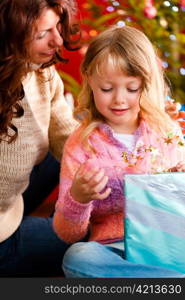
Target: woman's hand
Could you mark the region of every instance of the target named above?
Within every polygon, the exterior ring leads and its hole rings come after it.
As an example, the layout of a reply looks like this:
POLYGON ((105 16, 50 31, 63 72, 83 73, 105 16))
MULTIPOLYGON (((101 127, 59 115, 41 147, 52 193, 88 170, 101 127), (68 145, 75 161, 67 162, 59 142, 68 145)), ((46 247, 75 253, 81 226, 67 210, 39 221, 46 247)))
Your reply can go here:
POLYGON ((185 121, 181 119, 184 119, 185 117, 185 111, 179 111, 178 103, 173 102, 173 100, 169 100, 167 101, 166 102, 165 109, 166 111, 173 120, 177 120, 179 123, 182 129, 182 133, 185 134, 185 121))
POLYGON ((72 197, 77 201, 81 203, 88 203, 93 200, 102 200, 108 197, 111 192, 111 188, 107 188, 104 192, 101 191, 105 188, 108 181, 108 177, 104 175, 104 171, 105 170, 94 167, 91 166, 88 161, 83 164, 80 167, 76 173, 74 178, 70 192, 72 197))
POLYGON ((175 120, 178 119, 179 113, 179 111, 178 104, 173 101, 175 100, 169 100, 165 102, 165 110, 169 115, 171 118, 175 120))
POLYGON ((169 172, 185 172, 185 162, 180 162, 174 167, 169 169, 169 172))

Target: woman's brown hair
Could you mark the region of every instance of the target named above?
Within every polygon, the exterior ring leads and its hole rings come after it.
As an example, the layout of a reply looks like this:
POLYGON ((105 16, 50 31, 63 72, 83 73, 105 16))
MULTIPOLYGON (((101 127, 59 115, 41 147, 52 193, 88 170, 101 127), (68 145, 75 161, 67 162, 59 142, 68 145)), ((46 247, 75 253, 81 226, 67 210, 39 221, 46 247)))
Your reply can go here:
MULTIPOLYGON (((62 28, 61 35, 63 39, 63 44, 66 49, 71 50, 75 50, 75 44, 78 40, 75 41, 72 35, 79 33, 79 25, 73 23, 74 17, 76 15, 77 9, 75 0, 1 0, 0 3, 0 82, 0 142, 5 139, 9 144, 16 139, 18 134, 18 129, 12 124, 12 119, 23 116, 24 111, 21 105, 21 101, 25 95, 21 81, 30 69, 28 47, 36 20, 40 17, 45 8, 51 8, 55 10, 60 17, 62 28), (9 129, 13 129, 13 135, 9 135, 9 129)), ((43 68, 47 67, 59 61, 67 62, 58 52, 55 56, 50 62, 46 63, 41 66, 43 68)))

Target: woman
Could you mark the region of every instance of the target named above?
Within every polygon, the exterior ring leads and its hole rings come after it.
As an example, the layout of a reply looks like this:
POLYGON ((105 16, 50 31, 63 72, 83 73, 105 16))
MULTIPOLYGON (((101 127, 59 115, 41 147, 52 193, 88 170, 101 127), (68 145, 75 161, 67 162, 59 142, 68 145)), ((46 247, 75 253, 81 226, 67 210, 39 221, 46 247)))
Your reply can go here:
POLYGON ((34 166, 41 162, 50 149, 58 160, 61 156, 63 145, 67 136, 71 133, 77 123, 73 118, 70 109, 66 103, 63 94, 63 84, 55 69, 52 65, 58 61, 65 61, 60 55, 62 45, 70 50, 73 45, 71 35, 77 33, 78 27, 72 24, 76 11, 75 1, 69 0, 1 0, 0 5, 0 71, 1 75, 0 82, 0 168, 1 172, 0 181, 0 276, 49 276, 61 274, 60 268, 63 256, 68 245, 57 238, 52 229, 51 218, 23 217, 23 199, 22 194, 28 186, 30 174, 34 166))

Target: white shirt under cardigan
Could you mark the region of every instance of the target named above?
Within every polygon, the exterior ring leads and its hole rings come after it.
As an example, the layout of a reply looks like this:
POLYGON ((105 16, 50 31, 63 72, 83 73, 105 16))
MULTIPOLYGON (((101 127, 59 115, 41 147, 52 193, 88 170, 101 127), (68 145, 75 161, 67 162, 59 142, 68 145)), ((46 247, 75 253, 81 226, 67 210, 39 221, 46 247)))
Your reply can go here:
POLYGON ((132 152, 135 147, 135 138, 133 134, 126 134, 118 133, 114 132, 113 134, 116 139, 117 139, 126 146, 128 150, 132 152))

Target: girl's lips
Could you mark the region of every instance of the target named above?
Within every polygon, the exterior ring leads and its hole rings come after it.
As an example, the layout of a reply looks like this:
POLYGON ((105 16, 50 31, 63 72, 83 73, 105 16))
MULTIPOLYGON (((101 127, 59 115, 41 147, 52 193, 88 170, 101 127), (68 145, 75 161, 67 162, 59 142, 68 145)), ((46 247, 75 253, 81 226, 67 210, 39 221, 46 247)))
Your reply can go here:
POLYGON ((124 108, 126 109, 111 109, 112 112, 117 115, 121 115, 128 111, 128 108, 124 108))

